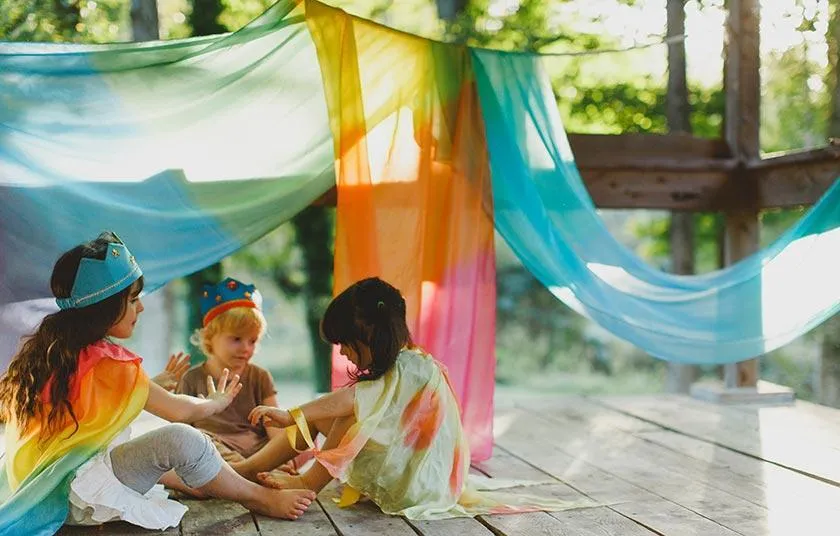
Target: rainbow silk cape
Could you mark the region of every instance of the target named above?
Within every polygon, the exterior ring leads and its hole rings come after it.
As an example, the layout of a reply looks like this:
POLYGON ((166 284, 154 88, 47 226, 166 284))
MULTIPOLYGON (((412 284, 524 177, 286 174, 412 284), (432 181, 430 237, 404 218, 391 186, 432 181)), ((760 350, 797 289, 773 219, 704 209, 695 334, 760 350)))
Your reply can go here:
POLYGON ((5 432, 6 444, 5 464, 0 475, 0 535, 53 535, 64 522, 68 514, 70 485, 78 468, 107 445, 135 419, 145 405, 149 390, 149 380, 141 367, 141 358, 113 343, 101 341, 87 347, 80 354, 77 372, 72 381, 69 400, 78 421, 78 431, 70 418, 60 431, 47 441, 39 443, 41 428, 36 422, 28 431, 21 430, 15 421, 7 423, 5 432))

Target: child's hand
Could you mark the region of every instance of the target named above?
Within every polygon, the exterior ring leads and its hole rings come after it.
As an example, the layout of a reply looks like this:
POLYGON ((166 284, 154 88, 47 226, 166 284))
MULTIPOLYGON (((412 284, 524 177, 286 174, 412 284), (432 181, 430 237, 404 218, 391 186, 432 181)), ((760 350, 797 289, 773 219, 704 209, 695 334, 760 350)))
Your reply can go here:
POLYGON ((171 392, 175 390, 181 378, 190 366, 190 355, 179 352, 180 353, 171 355, 164 371, 153 378, 151 380, 166 390, 171 392))
POLYGON ((205 398, 217 404, 215 413, 220 412, 230 405, 235 396, 239 393, 242 387, 239 374, 235 374, 232 379, 228 382, 229 370, 225 367, 219 379, 218 386, 215 385, 212 376, 207 375, 207 384, 208 396, 204 396, 200 395, 201 398, 205 398))
POLYGON ((261 424, 265 426, 270 426, 283 428, 294 425, 294 421, 288 411, 269 406, 265 406, 261 405, 254 408, 249 415, 249 422, 254 426, 261 424))

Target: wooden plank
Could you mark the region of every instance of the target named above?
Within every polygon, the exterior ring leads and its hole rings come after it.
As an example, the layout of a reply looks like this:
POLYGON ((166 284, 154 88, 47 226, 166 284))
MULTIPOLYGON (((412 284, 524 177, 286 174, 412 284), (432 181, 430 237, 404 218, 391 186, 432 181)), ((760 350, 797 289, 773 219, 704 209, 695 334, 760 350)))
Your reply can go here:
POLYGON ((217 534, 244 536, 259 536, 259 532, 249 511, 237 503, 215 499, 208 500, 185 500, 181 501, 190 508, 181 521, 181 532, 182 536, 217 534))
MULTIPOLYGON (((92 535, 105 536, 126 536, 147 535, 153 532, 149 530, 123 521, 94 526, 71 526, 65 525, 55 534, 59 536, 88 536, 92 535)), ((176 526, 163 531, 155 531, 152 533, 168 536, 176 536, 180 534, 180 529, 176 526)))
POLYGON ((253 514, 256 526, 261 536, 334 536, 338 534, 318 501, 312 503, 303 516, 294 521, 281 520, 257 514, 253 514))
POLYGON ((658 515, 640 516, 632 518, 634 523, 650 528, 659 534, 669 536, 679 536, 687 534, 697 534, 721 536, 735 536, 736 532, 727 529, 714 521, 643 488, 630 481, 598 468, 585 456, 570 456, 551 442, 537 441, 512 433, 505 433, 498 441, 499 448, 524 459, 536 466, 612 509, 619 511, 623 504, 633 504, 637 502, 652 502, 659 505, 660 511, 669 512, 683 512, 680 516, 658 515), (679 522, 670 521, 679 517, 679 522))
MULTIPOLYGON (((622 413, 592 402, 587 398, 580 396, 563 396, 544 397, 533 399, 522 399, 517 401, 515 406, 530 412, 534 412, 540 414, 554 411, 562 413, 564 417, 589 426, 595 429, 608 427, 627 432, 660 431, 662 427, 622 413)), ((661 396, 662 400, 681 399, 686 397, 661 396)))
POLYGON ((639 433, 640 438, 717 466, 737 474, 762 482, 765 489, 765 501, 770 505, 787 504, 792 507, 799 497, 823 509, 840 503, 840 488, 807 476, 710 443, 670 431, 639 433))
POLYGON ((784 427, 760 426, 760 420, 746 420, 746 416, 736 417, 730 412, 713 413, 697 409, 688 401, 684 404, 670 404, 658 397, 598 397, 597 401, 628 415, 633 415, 686 435, 729 448, 738 452, 771 462, 840 486, 840 451, 827 445, 817 435, 816 439, 792 423, 791 428, 784 427))
POLYGON ((584 460, 588 463, 647 490, 663 499, 679 504, 731 530, 745 534, 763 534, 769 531, 768 510, 738 495, 749 492, 753 501, 760 493, 754 488, 741 492, 735 484, 725 484, 729 489, 724 492, 712 478, 706 480, 701 469, 682 467, 688 458, 669 459, 640 450, 636 440, 628 434, 621 434, 609 429, 597 431, 571 422, 559 423, 541 416, 527 414, 518 419, 517 435, 527 440, 551 444, 563 452, 579 461, 584 460), (558 430, 555 434, 549 434, 547 430, 558 430))
POLYGON ((494 533, 477 519, 473 518, 456 518, 452 519, 433 521, 408 521, 408 523, 424 536, 450 536, 454 535, 463 536, 490 536, 494 533))
POLYGON ((764 492, 763 501, 767 506, 769 513, 769 520, 774 532, 786 533, 819 534, 825 532, 828 527, 837 527, 840 520, 836 506, 840 498, 840 488, 789 470, 707 443, 672 432, 647 432, 641 436, 646 440, 674 449, 702 460, 719 467, 724 471, 731 471, 761 483, 764 492))
POLYGON ((534 535, 559 536, 651 536, 658 534, 607 507, 592 508, 547 514, 539 512, 505 516, 494 516, 492 525, 496 533, 506 536, 530 536, 534 535))
POLYGON ((702 483, 707 486, 745 500, 762 507, 766 507, 764 488, 761 482, 738 474, 733 474, 725 469, 658 445, 647 442, 633 434, 626 433, 614 428, 581 425, 563 416, 561 412, 541 413, 541 418, 550 420, 565 431, 564 437, 575 439, 585 436, 598 443, 594 448, 587 445, 573 442, 564 445, 564 450, 573 456, 588 452, 599 455, 599 460, 604 463, 621 463, 645 469, 654 466, 659 466, 675 475, 680 475, 690 481, 702 483))
MULTIPOLYGON (((800 401, 794 406, 781 406, 759 407, 744 405, 721 406, 686 397, 676 397, 667 401, 672 411, 680 413, 686 421, 706 423, 713 425, 724 434, 732 434, 739 437, 744 436, 747 431, 758 439, 768 440, 772 437, 792 435, 798 437, 803 443, 836 449, 840 449, 840 421, 836 420, 840 416, 824 412, 814 414, 807 404, 800 401)), ((641 398, 632 400, 629 404, 648 407, 658 399, 641 398)), ((619 399, 610 398, 610 402, 620 404, 619 399)), ((834 413, 840 413, 836 410, 828 410, 834 413)))
MULTIPOLYGON (((840 488, 772 464, 718 447, 714 445, 669 431, 638 431, 631 440, 639 444, 632 446, 622 445, 623 456, 640 456, 670 467, 676 466, 681 475, 697 480, 703 480, 711 486, 745 499, 768 509, 768 527, 772 532, 786 533, 803 531, 812 534, 819 533, 821 528, 840 526, 840 514, 834 506, 840 501, 840 488), (651 448, 638 440, 655 444, 657 448, 651 448)), ((721 409, 735 417, 751 417, 729 408, 721 409)), ((785 421, 779 421, 777 425, 783 430, 790 430, 785 421)), ((759 411, 787 410, 790 408, 763 408, 759 411)), ((561 428, 568 429, 565 422, 561 422, 561 428)), ((617 428, 614 433, 625 434, 617 428)), ((687 399, 692 406, 698 403, 687 399)), ((715 407, 708 404, 702 404, 707 407, 715 407)))
MULTIPOLYGON (((636 522, 605 506, 556 512, 538 512, 515 515, 502 515, 482 516, 482 520, 496 532, 506 536, 539 534, 554 535, 590 535, 617 534, 635 536, 650 536, 655 533, 646 529, 636 522)), ((481 471, 493 477, 538 481, 554 480, 555 477, 528 464, 504 450, 496 449, 493 458, 476 465, 481 471)), ((592 499, 566 484, 550 485, 552 496, 570 501, 592 499)), ((536 493, 545 496, 548 486, 540 486, 536 493)))
POLYGON ((372 534, 386 534, 390 536, 416 536, 415 532, 402 517, 386 515, 371 501, 365 500, 346 508, 341 508, 332 500, 339 497, 340 485, 334 482, 329 485, 319 494, 318 501, 339 535, 344 536, 368 536, 372 534))

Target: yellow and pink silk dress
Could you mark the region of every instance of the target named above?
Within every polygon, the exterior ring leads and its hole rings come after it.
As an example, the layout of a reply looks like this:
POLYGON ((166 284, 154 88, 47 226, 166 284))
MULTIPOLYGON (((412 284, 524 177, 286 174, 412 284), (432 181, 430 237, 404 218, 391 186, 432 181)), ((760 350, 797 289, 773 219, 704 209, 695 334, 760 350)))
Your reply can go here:
MULTIPOLYGON (((350 505, 361 496, 369 497, 386 513, 418 520, 429 520, 499 513, 509 513, 545 510, 555 511, 593 505, 589 502, 572 502, 520 493, 494 491, 502 487, 523 486, 536 483, 479 478, 469 474, 470 452, 460 419, 459 408, 444 367, 431 356, 416 348, 402 350, 392 368, 379 379, 357 383, 355 389, 355 423, 335 449, 315 451, 315 457, 345 488, 340 504, 350 505)), ((307 425, 300 412, 293 412, 299 431, 314 449, 307 425)))
MULTIPOLYGON (((141 367, 141 358, 118 345, 100 340, 80 352, 77 372, 71 380, 69 400, 78 421, 78 429, 69 417, 59 432, 41 443, 42 428, 36 419, 26 431, 13 420, 5 425, 5 461, 0 478, 0 534, 32 536, 55 533, 68 517, 77 471, 89 469, 87 480, 102 481, 101 475, 91 474, 105 462, 96 463, 114 440, 125 432, 144 407, 149 394, 149 379, 141 367)), ((48 385, 42 393, 43 412, 49 411, 48 385)))

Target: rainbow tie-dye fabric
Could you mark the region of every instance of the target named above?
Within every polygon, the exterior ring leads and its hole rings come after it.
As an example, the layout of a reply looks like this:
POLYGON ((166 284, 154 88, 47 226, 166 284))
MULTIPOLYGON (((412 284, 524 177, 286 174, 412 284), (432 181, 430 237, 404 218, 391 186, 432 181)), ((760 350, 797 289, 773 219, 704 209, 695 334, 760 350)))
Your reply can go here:
MULTIPOLYGON (((281 0, 245 28, 232 34, 162 42, 90 46, 31 43, 0 44, 0 366, 8 362, 22 335, 53 307, 48 284, 50 269, 60 252, 109 228, 124 238, 142 265, 149 290, 221 259, 280 225, 335 185, 337 189, 335 289, 339 291, 360 278, 376 274, 394 283, 407 297, 409 325, 416 340, 448 367, 474 461, 491 454, 495 352, 496 278, 494 227, 520 260, 559 300, 650 355, 680 363, 731 363, 758 356, 797 338, 840 311, 840 180, 798 223, 765 250, 708 276, 674 276, 651 267, 612 238, 585 189, 563 130, 550 80, 539 56, 473 49, 407 35, 311 0, 281 0)), ((334 386, 346 381, 346 363, 335 357, 334 386)))
POLYGON ((78 429, 74 433, 75 425, 70 419, 62 430, 45 441, 40 442, 40 425, 34 424, 27 430, 21 430, 16 422, 7 423, 5 431, 6 449, 4 466, 0 475, 0 535, 47 535, 55 533, 65 521, 69 508, 70 484, 74 478, 76 469, 107 445, 138 416, 148 399, 149 380, 141 367, 141 359, 118 345, 101 340, 80 352, 78 370, 71 385, 69 400, 78 421, 78 429))

